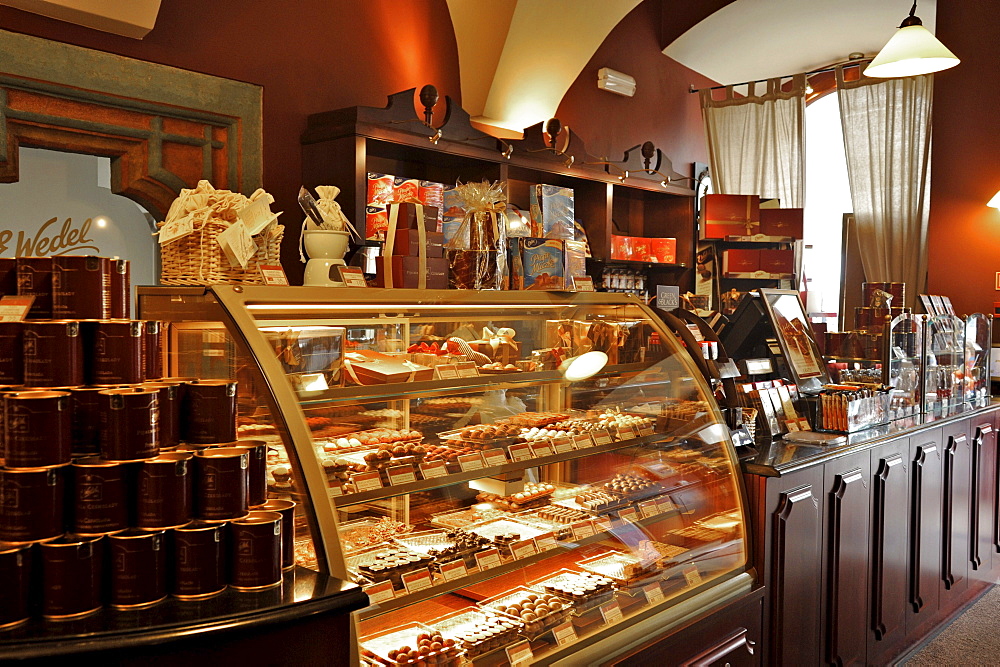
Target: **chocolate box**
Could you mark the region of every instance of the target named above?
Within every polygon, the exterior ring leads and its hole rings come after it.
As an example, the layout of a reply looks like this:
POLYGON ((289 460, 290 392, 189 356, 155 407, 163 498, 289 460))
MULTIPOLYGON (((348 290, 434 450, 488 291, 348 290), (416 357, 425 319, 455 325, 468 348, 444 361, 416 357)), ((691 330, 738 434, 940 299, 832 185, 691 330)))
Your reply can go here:
POLYGON ((649 253, 650 257, 649 261, 656 263, 660 263, 673 264, 677 263, 677 243, 676 238, 651 238, 649 241, 650 248, 649 253))
POLYGON ((564 265, 565 263, 564 276, 567 289, 573 286, 573 279, 577 277, 584 277, 587 275, 586 268, 586 241, 564 240, 564 265))
MULTIPOLYGON (((400 288, 421 289, 419 282, 419 257, 394 255, 389 258, 392 268, 392 279, 394 288, 400 288)), ((423 289, 448 289, 449 261, 442 257, 427 257, 426 262, 426 283, 423 289)), ((379 256, 376 260, 376 287, 385 287, 385 257, 379 256)))
MULTIPOLYGON (((392 255, 417 257, 420 253, 419 229, 396 229, 393 240, 392 255)), ((425 246, 426 256, 430 258, 438 258, 443 257, 444 233, 426 231, 425 236, 425 246)))
POLYGON ((532 228, 532 234, 538 234, 542 237, 553 239, 575 239, 574 208, 574 190, 553 185, 538 184, 529 190, 532 228))
POLYGON ((360 350, 346 353, 344 357, 345 378, 348 383, 368 385, 427 380, 432 379, 434 372, 433 368, 409 362, 405 357, 398 357, 368 350, 360 350))
POLYGON ((728 249, 723 252, 722 263, 722 268, 723 274, 733 274, 752 273, 761 270, 761 250, 757 249, 728 249))
POLYGON ((426 206, 436 207, 438 210, 438 221, 436 231, 441 232, 442 217, 444 209, 443 200, 444 184, 431 181, 419 181, 418 200, 426 206))
POLYGON ((794 273, 794 251, 790 249, 762 249, 760 252, 760 270, 770 274, 786 275, 790 275, 794 273))
POLYGON ((734 195, 708 194, 703 197, 702 204, 701 230, 702 238, 707 239, 717 238, 722 239, 732 236, 744 236, 758 234, 760 226, 760 214, 759 197, 755 195, 734 195))
POLYGON ((393 180, 393 186, 391 202, 419 201, 419 192, 420 180, 397 176, 393 180))
POLYGON ((628 259, 635 261, 646 262, 650 261, 650 239, 642 237, 631 237, 631 254, 628 259))
POLYGON ((509 239, 510 249, 511 289, 540 290, 564 290, 564 250, 563 241, 559 239, 531 238, 509 239))
POLYGON ((393 200, 393 189, 394 177, 389 174, 367 173, 367 194, 366 205, 370 206, 375 205, 384 206, 393 200))
POLYGON ((799 239, 803 238, 803 208, 788 208, 782 209, 760 208, 760 227, 758 233, 768 236, 799 239))
POLYGON ((372 240, 384 240, 388 222, 386 206, 370 204, 366 206, 365 231, 365 238, 372 240))
POLYGON ((612 235, 611 252, 611 259, 627 260, 632 258, 632 237, 621 235, 612 235))
MULTIPOLYGON (((396 224, 396 229, 411 229, 416 230, 418 226, 417 204, 409 202, 402 202, 398 203, 390 203, 387 208, 387 222, 389 217, 394 209, 398 210, 396 224)), ((423 214, 424 228, 429 232, 437 232, 438 210, 436 207, 424 205, 423 208, 423 214)))

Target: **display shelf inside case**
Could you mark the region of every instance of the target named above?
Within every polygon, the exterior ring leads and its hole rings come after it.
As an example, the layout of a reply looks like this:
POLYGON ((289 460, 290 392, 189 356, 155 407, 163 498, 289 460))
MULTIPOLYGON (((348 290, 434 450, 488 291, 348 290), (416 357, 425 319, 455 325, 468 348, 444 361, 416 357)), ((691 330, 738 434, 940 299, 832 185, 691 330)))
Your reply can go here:
POLYGON ((168 290, 150 291, 146 307, 180 314, 178 326, 193 331, 226 325, 234 345, 246 349, 263 377, 247 405, 270 406, 265 428, 288 453, 287 479, 309 497, 317 563, 364 586, 373 604, 355 615, 357 648, 385 664, 397 627, 436 628, 442 618, 489 625, 482 617, 515 616, 485 603, 514 594, 543 596, 555 576, 582 585, 581 599, 595 604, 565 603, 575 616, 553 615, 536 603, 515 615, 519 626, 496 628, 503 641, 467 637, 459 642, 476 664, 504 657, 516 638, 529 641, 535 660, 554 661, 595 643, 612 641, 615 632, 636 618, 671 613, 677 600, 746 572, 747 549, 737 465, 726 428, 703 381, 674 337, 634 297, 602 294, 356 290, 220 286, 178 298, 168 290), (586 570, 585 563, 617 555, 653 565, 642 580, 648 595, 586 570), (734 517, 739 525, 722 530, 698 522, 721 516, 734 517), (603 581, 599 597, 587 587, 603 581), (508 371, 488 375, 495 364, 508 371))

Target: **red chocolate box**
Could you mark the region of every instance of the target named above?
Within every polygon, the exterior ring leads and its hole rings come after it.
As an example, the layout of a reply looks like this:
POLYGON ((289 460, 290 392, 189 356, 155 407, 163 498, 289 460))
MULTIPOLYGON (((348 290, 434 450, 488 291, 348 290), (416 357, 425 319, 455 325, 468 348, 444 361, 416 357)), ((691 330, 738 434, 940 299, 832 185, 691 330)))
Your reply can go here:
POLYGON ((672 264, 677 263, 677 240, 674 238, 650 238, 650 261, 657 263, 661 263, 672 264))
POLYGON ((803 209, 799 208, 769 209, 761 208, 760 213, 760 224, 759 233, 766 236, 800 239, 803 238, 803 209))
POLYGON ((650 261, 650 239, 641 237, 632 237, 631 242, 632 246, 631 251, 631 255, 628 259, 635 261, 647 262, 650 261))
MULTIPOLYGON (((393 288, 403 288, 420 289, 419 282, 419 266, 420 258, 394 255, 389 258, 391 260, 393 288)), ((449 266, 447 259, 439 257, 428 257, 426 261, 426 285, 422 288, 431 289, 447 289, 449 266)), ((385 287, 385 257, 376 257, 376 286, 385 287)))
POLYGON ((760 204, 758 195, 732 195, 708 194, 703 197, 701 226, 702 238, 706 239, 717 238, 723 239, 732 236, 746 236, 760 233, 760 204))
POLYGON ((761 255, 762 251, 758 249, 728 249, 723 252, 723 267, 722 269, 724 274, 751 273, 761 270, 761 255))
POLYGON ((760 252, 760 270, 772 274, 790 275, 794 273, 794 251, 790 249, 762 249, 760 252))

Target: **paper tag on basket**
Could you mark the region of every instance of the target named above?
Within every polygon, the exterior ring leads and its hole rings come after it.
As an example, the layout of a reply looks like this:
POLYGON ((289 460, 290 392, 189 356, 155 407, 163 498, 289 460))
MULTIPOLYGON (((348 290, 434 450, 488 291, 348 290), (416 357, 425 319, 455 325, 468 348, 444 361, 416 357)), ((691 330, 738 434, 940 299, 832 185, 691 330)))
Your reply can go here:
POLYGON ((177 240, 194 232, 194 223, 193 216, 190 214, 182 218, 166 223, 159 229, 158 235, 158 241, 161 246, 177 240))
POLYGON ((250 261, 258 251, 258 247, 249 234, 246 226, 243 222, 239 221, 230 226, 216 237, 219 244, 229 261, 231 267, 239 266, 245 270, 250 261))
POLYGON ((263 231, 271 222, 276 220, 281 213, 273 213, 270 209, 270 203, 267 197, 262 197, 240 209, 237 213, 238 218, 243 222, 251 235, 256 235, 263 231))

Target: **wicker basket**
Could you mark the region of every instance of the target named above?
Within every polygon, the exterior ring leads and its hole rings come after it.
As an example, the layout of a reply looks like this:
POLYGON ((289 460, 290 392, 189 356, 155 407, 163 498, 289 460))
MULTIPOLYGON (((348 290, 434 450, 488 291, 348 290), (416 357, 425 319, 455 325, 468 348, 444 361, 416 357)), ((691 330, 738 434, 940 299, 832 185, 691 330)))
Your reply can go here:
POLYGON ((228 283, 253 284, 263 284, 263 277, 258 268, 262 265, 280 265, 280 248, 284 230, 283 225, 272 225, 254 239, 258 246, 258 252, 250 261, 246 269, 231 266, 221 247, 217 242, 217 236, 230 226, 229 222, 216 218, 208 218, 190 234, 160 247, 161 259, 161 269, 160 282, 165 285, 196 285, 228 283))

